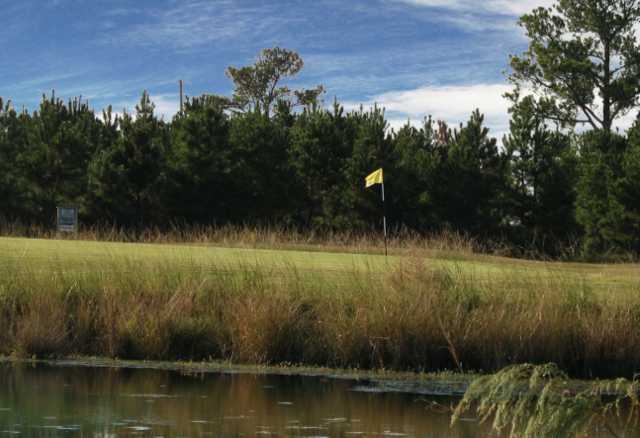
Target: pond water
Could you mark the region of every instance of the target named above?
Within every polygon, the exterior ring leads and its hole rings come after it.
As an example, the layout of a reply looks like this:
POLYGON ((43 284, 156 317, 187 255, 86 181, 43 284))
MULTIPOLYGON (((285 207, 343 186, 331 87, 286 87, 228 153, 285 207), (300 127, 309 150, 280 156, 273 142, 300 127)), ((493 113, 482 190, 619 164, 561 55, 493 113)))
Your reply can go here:
POLYGON ((469 437, 478 436, 479 426, 473 421, 464 421, 451 430, 449 425, 450 415, 433 408, 433 401, 446 405, 456 402, 447 398, 429 399, 417 395, 364 391, 358 382, 313 377, 237 374, 201 374, 192 376, 165 370, 18 365, 0 364, 0 436, 65 436, 114 437, 118 436, 187 437, 207 436, 224 437, 469 437))

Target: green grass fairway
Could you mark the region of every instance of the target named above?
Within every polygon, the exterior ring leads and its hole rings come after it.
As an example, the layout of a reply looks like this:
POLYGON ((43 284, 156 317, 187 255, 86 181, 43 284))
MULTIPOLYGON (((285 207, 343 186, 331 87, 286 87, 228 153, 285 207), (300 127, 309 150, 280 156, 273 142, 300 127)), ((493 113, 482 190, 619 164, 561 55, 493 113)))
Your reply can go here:
POLYGON ((599 264, 559 263, 527 261, 490 256, 444 255, 433 254, 420 256, 391 256, 330 252, 228 248, 194 245, 111 243, 90 241, 52 240, 13 238, 0 238, 0 267, 24 269, 29 272, 96 272, 107 271, 116 263, 129 269, 144 271, 145 267, 157 266, 178 271, 197 268, 214 272, 243 269, 254 267, 273 272, 285 268, 289 271, 334 274, 358 272, 377 274, 393 269, 401 264, 424 260, 426 266, 435 269, 447 269, 454 273, 466 274, 478 281, 499 282, 501 277, 513 279, 519 277, 544 280, 551 277, 557 280, 582 280, 592 287, 601 290, 636 289, 640 284, 640 265, 630 264, 607 265, 599 264))

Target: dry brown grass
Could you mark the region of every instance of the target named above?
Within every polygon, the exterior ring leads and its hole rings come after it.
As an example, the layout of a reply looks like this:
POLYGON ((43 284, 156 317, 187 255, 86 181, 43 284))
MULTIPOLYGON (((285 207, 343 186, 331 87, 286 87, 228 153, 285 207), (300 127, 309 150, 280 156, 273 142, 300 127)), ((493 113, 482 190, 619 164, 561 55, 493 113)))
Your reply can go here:
MULTIPOLYGON (((306 231, 274 226, 253 227, 228 225, 224 226, 177 226, 166 229, 153 228, 140 230, 134 230, 108 226, 83 227, 77 234, 59 233, 50 228, 0 221, 0 236, 93 241, 168 244, 178 244, 182 243, 244 248, 293 249, 317 251, 329 251, 382 253, 384 249, 384 241, 380 232, 356 232, 306 231)), ((508 252, 505 248, 497 244, 485 243, 481 245, 478 241, 456 232, 444 231, 430 235, 420 235, 405 229, 394 230, 388 242, 391 251, 397 253, 431 253, 463 255, 470 255, 479 251, 497 253, 508 252)))
POLYGON ((617 291, 615 296, 593 291, 583 282, 544 272, 538 277, 502 276, 492 281, 478 281, 470 271, 426 268, 420 259, 408 259, 384 275, 374 275, 358 269, 339 276, 318 272, 301 275, 293 267, 277 275, 254 266, 223 274, 194 268, 175 272, 161 262, 133 272, 128 264, 112 259, 102 272, 31 271, 9 265, 0 270, 0 354, 30 356, 94 355, 134 359, 229 360, 239 363, 270 364, 288 363, 364 369, 494 371, 514 363, 556 363, 573 375, 587 377, 633 376, 640 363, 640 295, 634 287, 617 291))

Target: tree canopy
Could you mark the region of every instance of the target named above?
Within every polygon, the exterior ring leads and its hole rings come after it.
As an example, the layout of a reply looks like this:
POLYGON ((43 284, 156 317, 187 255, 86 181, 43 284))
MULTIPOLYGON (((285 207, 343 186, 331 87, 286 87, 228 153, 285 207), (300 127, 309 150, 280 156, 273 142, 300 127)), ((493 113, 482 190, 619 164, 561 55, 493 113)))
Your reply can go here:
POLYGON ((538 8, 522 16, 519 23, 524 29, 529 40, 529 48, 525 53, 511 57, 511 79, 517 86, 530 89, 540 97, 537 111, 564 126, 586 124, 593 128, 610 132, 615 120, 637 106, 640 89, 640 47, 637 40, 636 29, 640 16, 640 2, 636 0, 558 0, 553 8, 538 8))
POLYGON ((269 117, 274 104, 281 100, 295 96, 296 102, 306 106, 315 104, 319 96, 324 91, 322 86, 309 90, 291 90, 288 86, 280 84, 286 78, 295 76, 303 69, 304 63, 299 54, 294 51, 278 47, 263 49, 253 65, 238 68, 234 67, 227 67, 227 76, 234 82, 235 88, 232 100, 233 105, 243 110, 252 109, 269 117))
POLYGON ((300 72, 304 63, 297 53, 283 48, 264 49, 254 65, 227 70, 236 87, 232 97, 208 95, 188 98, 183 111, 167 122, 157 116, 149 94, 144 91, 134 113, 115 116, 109 107, 98 117, 81 98, 63 101, 52 94, 44 97, 35 112, 16 111, 10 103, 0 100, 0 219, 52 227, 56 205, 77 205, 84 225, 108 224, 130 228, 167 227, 176 222, 187 224, 269 224, 323 232, 367 232, 380 228, 382 208, 378 192, 364 189, 363 177, 375 169, 384 167, 389 220, 392 230, 407 229, 421 234, 451 230, 480 240, 502 242, 518 254, 533 252, 554 256, 579 253, 591 259, 613 254, 640 255, 639 177, 640 173, 640 122, 624 133, 611 133, 611 123, 627 111, 637 111, 636 41, 632 29, 640 21, 634 1, 560 0, 553 9, 540 8, 521 18, 531 40, 528 53, 512 58, 514 87, 509 131, 500 143, 489 130, 480 109, 452 130, 446 122, 428 117, 418 126, 407 125, 391 130, 383 107, 346 111, 337 99, 327 108, 318 103, 323 88, 292 90, 282 82, 300 72), (593 129, 573 129, 581 121, 593 129), (527 83, 535 93, 526 93, 527 83))

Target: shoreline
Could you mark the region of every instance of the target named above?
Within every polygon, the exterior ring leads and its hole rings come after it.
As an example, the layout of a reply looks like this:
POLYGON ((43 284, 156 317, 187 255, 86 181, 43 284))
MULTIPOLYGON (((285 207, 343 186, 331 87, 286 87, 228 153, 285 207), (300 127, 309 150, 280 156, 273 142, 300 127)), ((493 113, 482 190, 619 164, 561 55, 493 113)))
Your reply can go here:
POLYGON ((81 368, 99 368, 164 371, 179 373, 185 375, 225 374, 232 375, 280 376, 352 381, 355 385, 352 390, 361 392, 410 394, 434 397, 445 397, 462 398, 471 383, 479 375, 475 374, 460 374, 451 372, 433 373, 418 373, 387 371, 375 371, 351 369, 340 369, 291 365, 270 366, 233 364, 228 362, 183 362, 124 360, 93 357, 72 357, 61 359, 26 359, 7 357, 0 357, 0 365, 24 365, 81 368))

